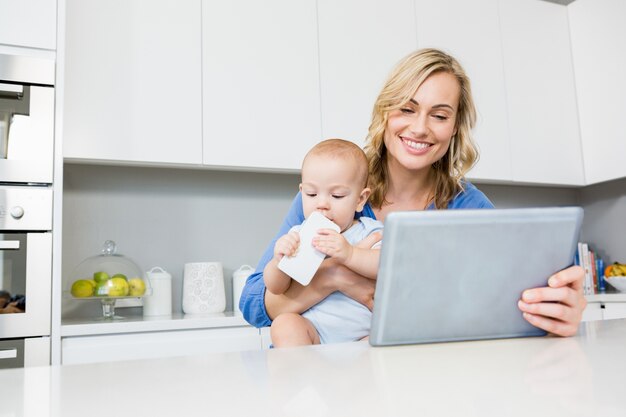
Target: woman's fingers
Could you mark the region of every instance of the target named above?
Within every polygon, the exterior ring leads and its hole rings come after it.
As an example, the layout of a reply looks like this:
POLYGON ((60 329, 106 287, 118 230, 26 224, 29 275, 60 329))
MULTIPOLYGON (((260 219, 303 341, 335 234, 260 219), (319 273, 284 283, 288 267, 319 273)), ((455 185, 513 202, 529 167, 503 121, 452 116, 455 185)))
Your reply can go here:
POLYGON ((584 269, 579 266, 573 266, 566 269, 560 271, 551 276, 548 281, 548 285, 553 288, 556 288, 565 286, 569 286, 573 289, 581 292, 582 293, 584 277, 584 269))
POLYGON ((571 267, 554 274, 548 281, 548 287, 535 288, 524 291, 522 298, 518 304, 519 308, 524 312, 524 316, 530 323, 551 333, 562 336, 570 336, 575 334, 582 318, 582 314, 587 303, 583 295, 582 288, 584 273, 581 267, 571 267))
POLYGON ((559 336, 567 337, 568 336, 572 336, 576 334, 578 328, 578 324, 573 322, 564 322, 539 315, 535 315, 530 313, 524 312, 523 317, 534 326, 542 329, 549 333, 559 336))

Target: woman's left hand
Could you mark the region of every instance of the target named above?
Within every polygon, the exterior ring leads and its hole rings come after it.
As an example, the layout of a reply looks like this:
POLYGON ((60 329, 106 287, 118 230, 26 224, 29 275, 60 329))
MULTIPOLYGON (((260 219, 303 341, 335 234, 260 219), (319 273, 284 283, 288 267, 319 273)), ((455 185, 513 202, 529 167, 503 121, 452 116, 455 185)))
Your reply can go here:
POLYGON ((555 335, 562 336, 571 336, 576 334, 582 315, 587 303, 583 293, 584 270, 579 266, 573 266, 558 272, 549 278, 547 287, 535 288, 524 291, 518 305, 525 319, 533 325, 555 335))

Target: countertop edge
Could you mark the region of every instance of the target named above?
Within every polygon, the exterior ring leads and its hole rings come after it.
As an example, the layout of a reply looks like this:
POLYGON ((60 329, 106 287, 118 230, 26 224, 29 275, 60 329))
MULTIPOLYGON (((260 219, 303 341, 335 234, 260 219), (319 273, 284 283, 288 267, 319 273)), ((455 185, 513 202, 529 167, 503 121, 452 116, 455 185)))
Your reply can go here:
POLYGON ((61 326, 61 337, 69 337, 147 332, 220 328, 251 327, 240 315, 235 315, 231 312, 224 312, 206 316, 177 314, 171 316, 155 317, 131 316, 120 320, 106 321, 71 319, 64 319, 61 326))

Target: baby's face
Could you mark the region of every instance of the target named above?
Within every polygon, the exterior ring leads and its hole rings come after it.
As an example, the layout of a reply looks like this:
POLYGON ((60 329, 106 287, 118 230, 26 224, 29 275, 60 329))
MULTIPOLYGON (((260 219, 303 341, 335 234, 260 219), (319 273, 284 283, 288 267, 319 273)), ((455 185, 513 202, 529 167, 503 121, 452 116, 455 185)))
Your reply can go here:
POLYGON ((369 194, 369 190, 365 190, 357 171, 354 161, 336 158, 312 155, 305 162, 302 169, 302 182, 300 186, 302 196, 304 213, 307 218, 313 211, 318 211, 338 225, 342 232, 352 225, 355 212, 362 210, 369 194))

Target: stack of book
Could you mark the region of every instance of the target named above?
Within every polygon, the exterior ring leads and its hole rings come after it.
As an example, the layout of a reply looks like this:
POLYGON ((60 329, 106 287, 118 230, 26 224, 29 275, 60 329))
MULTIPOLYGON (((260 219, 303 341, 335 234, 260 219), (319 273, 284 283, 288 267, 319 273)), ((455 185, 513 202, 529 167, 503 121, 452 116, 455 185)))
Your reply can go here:
POLYGON ((575 258, 575 264, 582 266, 585 272, 585 276, 583 288, 585 295, 595 294, 604 292, 606 288, 604 277, 604 261, 598 256, 596 252, 589 247, 588 243, 582 242, 578 242, 578 249, 575 258))

